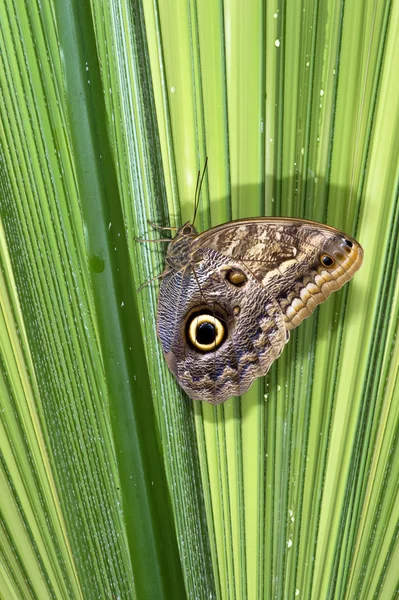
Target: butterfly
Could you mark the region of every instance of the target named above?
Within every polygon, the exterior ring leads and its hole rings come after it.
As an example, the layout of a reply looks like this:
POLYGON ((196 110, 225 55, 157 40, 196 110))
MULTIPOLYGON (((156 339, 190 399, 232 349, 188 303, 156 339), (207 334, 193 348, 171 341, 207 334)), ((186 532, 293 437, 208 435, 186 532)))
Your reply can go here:
POLYGON ((212 228, 199 234, 189 221, 180 227, 168 247, 157 306, 157 331, 168 366, 190 398, 216 404, 222 403, 230 397, 242 395, 258 377, 264 376, 281 353, 289 339, 291 330, 295 328, 335 291, 349 281, 362 264, 364 250, 355 239, 337 229, 315 222, 292 218, 264 218, 235 220, 212 228))

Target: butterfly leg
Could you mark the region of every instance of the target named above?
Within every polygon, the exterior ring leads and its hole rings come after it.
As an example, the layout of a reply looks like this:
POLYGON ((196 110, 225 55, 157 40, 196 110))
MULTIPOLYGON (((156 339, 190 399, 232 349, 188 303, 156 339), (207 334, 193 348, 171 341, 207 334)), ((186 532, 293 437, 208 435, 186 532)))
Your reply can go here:
POLYGON ((166 242, 170 243, 172 241, 171 238, 164 238, 151 240, 149 239, 144 239, 135 237, 134 240, 135 242, 144 243, 157 243, 166 242))
POLYGON ((138 293, 145 287, 149 285, 152 282, 162 278, 169 272, 166 270, 160 274, 153 277, 147 281, 142 284, 136 291, 138 293))

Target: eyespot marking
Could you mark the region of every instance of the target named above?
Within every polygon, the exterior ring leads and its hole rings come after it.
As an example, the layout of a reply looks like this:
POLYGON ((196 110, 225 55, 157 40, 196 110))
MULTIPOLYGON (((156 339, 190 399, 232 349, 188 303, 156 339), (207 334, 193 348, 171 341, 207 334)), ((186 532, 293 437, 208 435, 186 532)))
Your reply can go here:
POLYGON ((328 268, 333 266, 335 263, 334 259, 330 256, 326 254, 324 254, 320 256, 320 261, 323 265, 324 266, 328 268))
POLYGON ((244 272, 239 269, 233 268, 235 269, 231 269, 226 272, 226 279, 233 285, 237 287, 240 287, 244 285, 247 281, 247 277, 244 272))
POLYGON ((191 318, 188 321, 186 329, 186 334, 188 341, 193 348, 205 353, 216 350, 221 345, 225 338, 227 333, 226 326, 218 316, 212 314, 208 314, 208 312, 200 313, 197 312, 192 314, 191 318))

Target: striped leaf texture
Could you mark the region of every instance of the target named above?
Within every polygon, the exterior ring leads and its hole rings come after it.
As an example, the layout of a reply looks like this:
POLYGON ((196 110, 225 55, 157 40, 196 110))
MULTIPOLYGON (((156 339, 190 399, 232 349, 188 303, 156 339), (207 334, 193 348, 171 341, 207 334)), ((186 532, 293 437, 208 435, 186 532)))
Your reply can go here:
POLYGON ((399 597, 399 343, 398 338, 399 308, 399 3, 391 1, 233 0, 90 0, 0 0, 0 597, 7 600, 104 598, 257 600, 264 599, 393 599, 399 597), (187 398, 167 368, 156 333, 157 277, 163 270, 166 245, 136 241, 163 237, 146 222, 175 227, 193 218, 197 175, 208 157, 196 225, 200 231, 238 217, 289 216, 322 222, 352 234, 364 247, 364 265, 348 285, 335 294, 293 333, 285 351, 264 379, 257 380, 246 394, 216 407, 187 398))

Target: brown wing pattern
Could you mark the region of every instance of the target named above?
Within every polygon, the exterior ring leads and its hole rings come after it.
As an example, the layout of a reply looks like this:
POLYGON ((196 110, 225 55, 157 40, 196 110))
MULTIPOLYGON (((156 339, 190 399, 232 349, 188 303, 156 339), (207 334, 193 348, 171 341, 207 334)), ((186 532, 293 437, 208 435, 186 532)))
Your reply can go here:
POLYGON ((240 263, 257 279, 277 302, 283 312, 287 329, 292 329, 312 313, 318 304, 325 301, 332 292, 342 287, 360 267, 363 257, 363 250, 356 240, 340 231, 326 225, 298 219, 277 219, 265 218, 240 220, 225 224, 206 231, 194 239, 191 245, 192 254, 198 259, 202 252, 205 256, 211 250, 240 263))
POLYGON ((234 395, 242 395, 257 377, 265 375, 274 361, 278 358, 289 338, 289 330, 295 327, 335 290, 343 286, 359 268, 362 262, 363 250, 353 238, 333 228, 313 222, 293 219, 273 219, 263 218, 230 222, 198 235, 192 225, 187 223, 180 229, 168 248, 167 268, 163 276, 158 303, 157 330, 168 365, 190 397, 217 404, 234 395))
MULTIPOLYGON (((244 287, 236 287, 228 283, 225 277, 225 259, 218 255, 208 257, 191 268, 167 274, 162 283, 158 303, 157 330, 168 365, 177 378, 180 384, 191 398, 218 404, 230 397, 243 394, 257 377, 264 376, 281 353, 287 341, 286 330, 282 313, 277 304, 272 301, 259 283, 249 275, 244 287), (191 319, 205 310, 212 317, 217 317, 222 321, 226 334, 224 343, 214 350, 200 353, 188 340, 187 326, 191 319)), ((230 261, 230 265, 236 265, 235 261, 230 261)))

